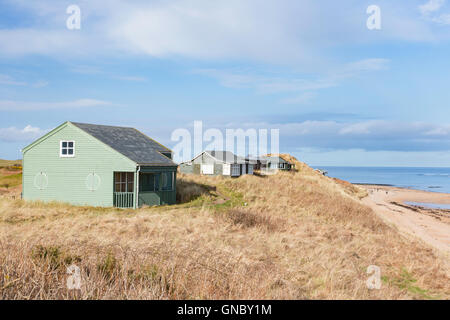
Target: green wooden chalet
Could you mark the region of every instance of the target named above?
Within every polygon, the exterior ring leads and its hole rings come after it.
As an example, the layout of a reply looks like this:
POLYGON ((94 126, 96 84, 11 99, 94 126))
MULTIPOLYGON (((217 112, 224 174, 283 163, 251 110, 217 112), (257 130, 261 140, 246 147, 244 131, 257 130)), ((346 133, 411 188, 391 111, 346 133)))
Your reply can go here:
POLYGON ((176 200, 176 177, 177 165, 172 160, 172 151, 133 128, 66 122, 56 128, 23 149, 23 199, 27 200, 56 201, 79 205, 128 208, 135 208, 145 205, 153 205, 174 204, 176 200))

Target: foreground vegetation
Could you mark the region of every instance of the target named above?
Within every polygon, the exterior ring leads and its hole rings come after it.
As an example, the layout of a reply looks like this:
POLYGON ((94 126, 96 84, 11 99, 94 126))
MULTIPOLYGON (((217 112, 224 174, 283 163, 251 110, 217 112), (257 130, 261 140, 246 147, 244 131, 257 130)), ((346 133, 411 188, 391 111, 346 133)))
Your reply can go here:
POLYGON ((353 185, 322 176, 303 164, 299 164, 297 173, 283 173, 269 177, 245 176, 235 179, 213 177, 180 175, 177 184, 179 204, 174 206, 142 208, 138 210, 124 210, 109 208, 73 207, 65 204, 30 202, 13 199, 8 192, 0 196, 0 299, 271 299, 448 299, 450 295, 450 283, 445 260, 430 248, 413 239, 407 239, 385 224, 368 208, 362 205, 359 199, 364 196, 363 191, 353 185), (66 290, 66 269, 71 263, 81 267, 81 290, 66 290), (368 265, 376 265, 381 268, 382 286, 380 290, 368 290, 366 286, 368 265))

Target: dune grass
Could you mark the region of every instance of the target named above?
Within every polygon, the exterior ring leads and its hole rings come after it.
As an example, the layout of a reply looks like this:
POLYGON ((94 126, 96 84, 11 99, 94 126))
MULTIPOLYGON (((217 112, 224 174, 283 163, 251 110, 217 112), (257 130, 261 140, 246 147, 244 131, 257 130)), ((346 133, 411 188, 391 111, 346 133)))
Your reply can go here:
POLYGON ((22 160, 6 160, 0 159, 0 168, 16 166, 21 166, 22 164, 22 160))
POLYGON ((178 174, 177 180, 178 205, 127 210, 108 208, 74 207, 57 203, 28 202, 0 197, 0 299, 361 299, 448 299, 450 295, 450 283, 444 258, 422 243, 400 236, 398 232, 385 224, 359 200, 361 190, 324 177, 305 166, 295 173, 282 173, 268 177, 244 176, 236 179, 178 174), (67 290, 66 285, 66 267, 73 262, 81 268, 82 290, 67 290), (365 283, 367 267, 372 264, 380 266, 383 280, 381 290, 368 290, 365 283))
POLYGON ((21 185, 22 181, 22 173, 14 173, 16 174, 1 175, 0 178, 0 188, 4 188, 6 189, 14 187, 21 185))

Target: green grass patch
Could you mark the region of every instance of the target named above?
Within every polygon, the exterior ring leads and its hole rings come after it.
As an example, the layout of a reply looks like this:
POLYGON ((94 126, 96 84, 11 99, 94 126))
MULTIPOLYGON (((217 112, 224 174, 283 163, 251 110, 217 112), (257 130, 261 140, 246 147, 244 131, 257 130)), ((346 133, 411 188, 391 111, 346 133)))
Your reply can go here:
POLYGON ((15 187, 21 184, 22 182, 22 173, 19 173, 17 174, 8 175, 4 176, 0 176, 0 187, 3 188, 8 188, 15 187))
POLYGON ((394 278, 390 278, 386 276, 382 276, 382 281, 387 284, 398 287, 398 288, 406 290, 412 294, 419 296, 425 299, 439 299, 439 296, 432 296, 428 290, 421 288, 414 284, 418 281, 411 275, 407 270, 403 268, 399 276, 394 278))
POLYGON ((232 208, 241 207, 245 205, 244 197, 242 193, 233 190, 229 188, 223 184, 222 184, 218 186, 218 193, 227 200, 222 203, 216 203, 212 206, 216 211, 220 211, 232 208))

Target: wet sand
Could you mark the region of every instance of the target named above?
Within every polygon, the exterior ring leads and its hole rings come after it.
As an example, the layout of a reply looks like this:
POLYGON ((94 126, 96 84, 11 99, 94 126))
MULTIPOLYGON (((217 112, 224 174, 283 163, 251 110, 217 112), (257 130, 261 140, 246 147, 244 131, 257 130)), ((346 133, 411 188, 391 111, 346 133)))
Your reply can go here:
POLYGON ((370 185, 359 185, 368 191, 369 196, 363 199, 363 202, 371 207, 382 219, 398 228, 399 231, 417 237, 446 255, 450 258, 450 210, 446 209, 436 209, 428 208, 423 206, 409 205, 405 202, 416 202, 450 205, 450 194, 407 189, 388 186, 370 185))

